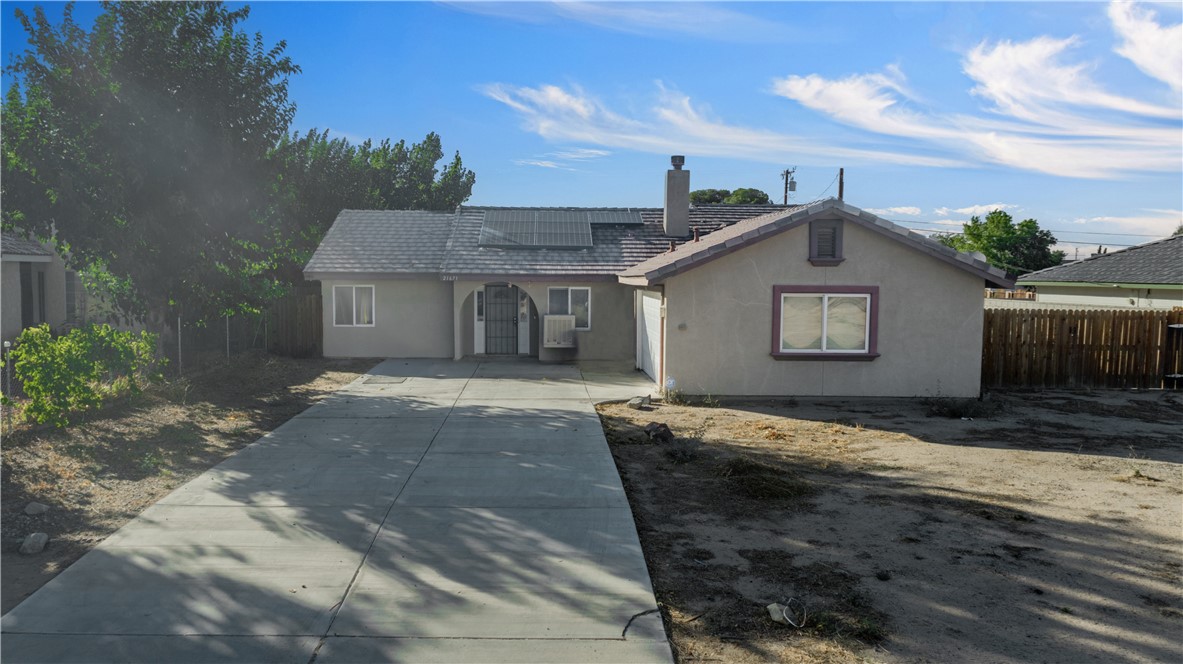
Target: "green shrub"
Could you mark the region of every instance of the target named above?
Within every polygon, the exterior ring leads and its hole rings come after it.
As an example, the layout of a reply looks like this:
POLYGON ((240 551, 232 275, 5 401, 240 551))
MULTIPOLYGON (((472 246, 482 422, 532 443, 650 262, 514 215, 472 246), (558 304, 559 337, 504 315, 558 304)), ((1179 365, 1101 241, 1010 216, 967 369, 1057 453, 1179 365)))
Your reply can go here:
POLYGON ((25 420, 62 427, 69 424, 69 415, 97 407, 105 400, 129 393, 138 393, 144 380, 154 378, 156 336, 147 332, 137 333, 116 331, 109 325, 91 325, 54 337, 46 325, 24 329, 13 348, 14 374, 21 383, 28 401, 24 409, 25 420))

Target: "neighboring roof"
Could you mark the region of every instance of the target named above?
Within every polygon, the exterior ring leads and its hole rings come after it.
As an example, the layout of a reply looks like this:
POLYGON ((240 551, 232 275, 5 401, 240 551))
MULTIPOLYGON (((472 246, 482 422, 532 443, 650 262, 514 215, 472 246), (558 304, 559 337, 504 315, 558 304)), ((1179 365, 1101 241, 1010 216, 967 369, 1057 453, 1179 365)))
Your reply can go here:
POLYGON ((0 254, 18 256, 35 256, 51 258, 53 254, 38 242, 34 240, 25 239, 6 233, 0 234, 0 254))
POLYGON ((802 208, 781 210, 742 221, 704 237, 699 242, 686 242, 674 250, 653 257, 620 272, 620 282, 637 285, 654 284, 736 250, 806 223, 815 218, 837 216, 884 235, 998 285, 1006 287, 1013 286, 1013 282, 1007 278, 1005 272, 972 255, 956 251, 918 233, 838 200, 832 198, 802 208))
POLYGON ((1137 284, 1183 285, 1183 234, 1167 238, 1025 274, 1017 279, 1020 284, 1044 283, 1137 284))
POLYGON ((452 229, 455 214, 449 211, 441 212, 411 210, 389 211, 365 210, 343 210, 337 217, 305 268, 305 272, 320 273, 360 273, 409 274, 437 273, 444 258, 444 254, 452 229))
MULTIPOLYGON (((522 248, 480 246, 479 242, 485 214, 490 211, 525 210, 583 211, 598 216, 631 210, 627 208, 530 208, 462 207, 453 212, 393 211, 342 211, 303 271, 311 278, 332 274, 409 274, 440 273, 456 277, 490 275, 593 277, 611 279, 621 270, 668 250, 672 238, 664 235, 661 208, 630 209, 641 214, 642 223, 591 223, 592 246, 574 249, 522 248)), ((794 208, 765 205, 700 205, 690 208, 690 229, 706 234, 772 209, 781 211, 794 208)))

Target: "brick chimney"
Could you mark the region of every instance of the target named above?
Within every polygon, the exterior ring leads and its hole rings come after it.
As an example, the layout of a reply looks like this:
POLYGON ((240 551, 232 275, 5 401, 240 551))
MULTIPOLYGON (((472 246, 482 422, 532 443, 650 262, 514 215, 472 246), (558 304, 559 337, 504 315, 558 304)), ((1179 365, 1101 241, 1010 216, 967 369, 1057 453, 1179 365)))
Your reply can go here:
POLYGON ((672 169, 667 171, 665 191, 665 200, 663 222, 663 227, 666 235, 672 237, 686 237, 689 233, 689 216, 690 198, 689 171, 682 170, 685 160, 684 156, 676 155, 671 157, 672 169))

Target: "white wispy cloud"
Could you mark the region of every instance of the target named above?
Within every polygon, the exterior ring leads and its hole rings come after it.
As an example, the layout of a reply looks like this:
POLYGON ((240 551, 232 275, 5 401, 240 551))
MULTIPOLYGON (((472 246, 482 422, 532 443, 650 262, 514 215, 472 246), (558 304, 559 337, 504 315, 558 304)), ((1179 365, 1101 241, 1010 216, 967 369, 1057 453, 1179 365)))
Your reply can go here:
MULTIPOLYGON (((1091 224, 1103 224, 1109 228, 1117 228, 1124 232, 1141 235, 1149 235, 1157 237, 1168 237, 1183 221, 1183 210, 1173 209, 1161 209, 1150 208, 1138 210, 1138 214, 1122 216, 1099 216, 1076 219, 1074 223, 1086 225, 1091 224)), ((1152 238, 1139 238, 1139 241, 1148 241, 1152 238)))
POLYGON ((963 165, 955 159, 908 153, 832 146, 813 139, 766 129, 735 125, 714 117, 708 108, 694 104, 689 97, 658 82, 652 106, 643 117, 630 117, 616 112, 577 86, 566 88, 553 85, 534 87, 495 83, 477 88, 485 95, 519 112, 525 129, 554 142, 578 143, 664 154, 690 154, 750 159, 781 164, 790 154, 797 161, 814 158, 821 163, 831 164, 838 159, 850 162, 940 166, 963 165))
MULTIPOLYGON (((903 71, 891 65, 881 73, 867 73, 832 79, 816 75, 793 75, 773 81, 772 91, 842 123, 879 134, 906 138, 972 160, 1068 177, 1099 178, 1140 171, 1177 172, 1181 158, 1178 123, 1183 117, 1183 105, 1167 106, 1109 92, 1090 76, 1090 63, 1065 63, 1066 56, 1080 43, 1077 38, 1056 39, 1044 36, 1022 42, 1002 41, 978 44, 963 57, 963 71, 974 84, 968 91, 988 103, 979 115, 958 114, 918 109, 919 101, 908 90, 903 71)), ((1157 34, 1146 22, 1173 35, 1172 28, 1163 28, 1140 13, 1140 33, 1157 34)))
POLYGON ((1160 25, 1156 13, 1127 2, 1114 1, 1108 6, 1108 14, 1116 33, 1122 38, 1122 43, 1114 50, 1120 55, 1128 59, 1146 74, 1166 83, 1175 91, 1183 90, 1183 23, 1168 26, 1160 25))
POLYGON ((980 204, 967 206, 959 208, 940 207, 935 209, 934 213, 940 216, 949 216, 952 212, 960 215, 979 216, 997 210, 1005 210, 1017 209, 1019 205, 1003 203, 991 203, 989 204, 980 204))
POLYGON ((698 3, 648 2, 451 2, 446 4, 458 10, 520 22, 537 24, 566 21, 573 21, 612 31, 645 36, 684 36, 715 41, 767 42, 810 37, 807 33, 786 25, 749 15, 731 8, 698 3))
POLYGON ((525 159, 514 159, 513 163, 520 166, 531 166, 550 169, 569 170, 574 170, 563 165, 551 160, 525 159))
POLYGON ((606 157, 613 153, 607 150, 586 148, 574 148, 571 149, 547 153, 547 156, 557 159, 567 160, 582 161, 606 157))
POLYGON ((900 207, 876 208, 863 208, 869 212, 881 216, 891 215, 908 216, 919 216, 922 212, 921 208, 912 206, 898 206, 900 207))

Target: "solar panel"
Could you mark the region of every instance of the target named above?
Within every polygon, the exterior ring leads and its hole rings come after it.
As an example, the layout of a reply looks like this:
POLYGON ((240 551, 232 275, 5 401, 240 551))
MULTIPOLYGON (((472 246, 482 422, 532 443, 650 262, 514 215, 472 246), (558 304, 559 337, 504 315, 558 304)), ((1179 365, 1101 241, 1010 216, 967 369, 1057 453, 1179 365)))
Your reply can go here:
POLYGON ((582 211, 560 210, 490 210, 485 213, 479 240, 481 246, 577 248, 592 246, 591 231, 587 213, 582 211))
POLYGON ((590 224, 639 224, 643 223, 640 212, 632 209, 626 210, 592 211, 587 213, 590 224))

